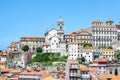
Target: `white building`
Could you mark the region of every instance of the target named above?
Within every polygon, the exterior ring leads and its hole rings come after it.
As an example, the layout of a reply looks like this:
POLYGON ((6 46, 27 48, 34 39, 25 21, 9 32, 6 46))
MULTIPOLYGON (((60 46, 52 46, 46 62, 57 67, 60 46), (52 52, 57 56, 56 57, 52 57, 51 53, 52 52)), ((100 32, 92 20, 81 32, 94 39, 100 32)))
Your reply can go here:
POLYGON ((60 46, 59 42, 60 44, 60 38, 58 36, 54 36, 50 38, 49 41, 50 42, 45 42, 43 45, 43 52, 60 52, 59 48, 60 46))
POLYGON ((50 51, 53 52, 60 52, 59 49, 60 44, 59 46, 60 38, 58 36, 54 36, 50 38, 50 51))
POLYGON ((20 46, 19 42, 17 42, 13 41, 10 46, 8 46, 6 50, 8 54, 10 52, 18 51, 21 49, 19 48, 20 46))
POLYGON ((5 62, 7 58, 7 54, 4 52, 0 52, 0 62, 5 62))
POLYGON ((117 30, 117 40, 120 41, 120 22, 117 26, 116 24, 117 30))
POLYGON ((83 47, 81 43, 79 42, 69 42, 68 45, 68 59, 71 60, 75 60, 80 57, 80 52, 82 51, 83 47))
POLYGON ((112 43, 112 47, 116 52, 116 50, 120 50, 120 41, 116 41, 118 42, 114 42, 112 43))
POLYGON ((51 30, 46 32, 45 35, 45 43, 43 45, 43 51, 46 52, 58 52, 63 53, 64 50, 65 52, 64 53, 67 51, 65 49, 67 48, 63 46, 67 46, 63 43, 60 42, 63 40, 64 30, 64 23, 61 17, 60 17, 58 21, 57 28, 58 29, 51 29, 51 30), (47 44, 47 45, 46 46, 46 44, 47 44), (49 44, 49 45, 48 46, 48 44, 49 44), (64 48, 64 49, 63 50, 63 48, 64 48), (61 52, 61 50, 62 50, 62 51, 61 52))
POLYGON ((99 51, 96 46, 92 46, 88 47, 90 46, 83 48, 83 43, 77 42, 69 42, 68 45, 68 60, 77 60, 77 58, 85 57, 83 58, 85 58, 85 62, 88 63, 88 62, 92 62, 94 59, 99 57, 99 51))
POLYGON ((82 53, 81 51, 80 56, 85 58, 85 63, 87 63, 92 62, 95 58, 99 58, 99 55, 100 53, 96 46, 91 46, 89 47, 90 46, 83 48, 82 53))
POLYGON ((112 20, 110 20, 106 21, 106 24, 101 24, 103 23, 99 20, 95 20, 94 22, 93 20, 92 26, 93 30, 92 28, 93 43, 94 46, 99 46, 100 48, 104 48, 110 46, 111 46, 111 44, 115 41, 117 41, 117 29, 115 25, 114 25, 112 20))
POLYGON ((61 40, 59 44, 60 44, 59 49, 59 50, 62 56, 63 55, 67 55, 67 53, 66 49, 67 51, 66 46, 66 41, 62 40, 61 40))
POLYGON ((85 50, 84 51, 80 53, 81 57, 84 57, 85 59, 85 63, 88 63, 93 61, 93 57, 94 55, 92 51, 87 49, 85 50))
POLYGON ((51 29, 51 30, 45 33, 45 42, 50 42, 50 38, 54 36, 57 36, 57 30, 55 29, 51 29))
POLYGON ((61 41, 63 39, 64 31, 64 22, 61 17, 60 17, 57 23, 57 29, 52 29, 46 32, 45 35, 45 42, 50 42, 49 39, 54 36, 56 36, 60 37, 61 41))
POLYGON ((49 44, 49 42, 45 42, 42 46, 43 50, 43 52, 51 52, 50 42, 49 44))

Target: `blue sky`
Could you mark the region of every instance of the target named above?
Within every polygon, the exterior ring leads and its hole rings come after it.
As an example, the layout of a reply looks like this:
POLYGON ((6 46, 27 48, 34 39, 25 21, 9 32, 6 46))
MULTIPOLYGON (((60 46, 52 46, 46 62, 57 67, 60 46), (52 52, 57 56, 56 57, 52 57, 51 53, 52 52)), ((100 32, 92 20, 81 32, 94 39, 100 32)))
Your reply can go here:
POLYGON ((19 41, 20 37, 28 35, 33 36, 44 36, 44 34, 47 28, 50 29, 53 27, 51 25, 57 26, 57 21, 61 15, 63 17, 64 23, 65 33, 68 33, 78 29, 83 29, 88 27, 91 26, 92 21, 98 19, 102 20, 104 23, 107 19, 111 18, 114 22, 117 25, 120 20, 120 0, 0 0, 0 42, 0 49, 5 49, 6 47, 10 45, 11 41, 19 41))

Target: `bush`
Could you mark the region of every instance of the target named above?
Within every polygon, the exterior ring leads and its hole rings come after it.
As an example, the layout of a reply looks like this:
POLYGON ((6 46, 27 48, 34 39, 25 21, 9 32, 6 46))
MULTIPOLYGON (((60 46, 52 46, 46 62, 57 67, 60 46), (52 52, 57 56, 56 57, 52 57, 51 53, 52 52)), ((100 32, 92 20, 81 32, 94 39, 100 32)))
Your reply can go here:
POLYGON ((112 46, 108 46, 107 49, 113 49, 112 46))
POLYGON ((41 53, 43 51, 41 47, 37 47, 36 50, 37 53, 41 53))
POLYGON ((92 44, 86 43, 84 43, 83 46, 84 48, 88 46, 88 47, 92 46, 92 44))
POLYGON ((22 48, 23 51, 25 52, 29 50, 29 46, 28 45, 24 45, 22 48))
POLYGON ((39 52, 34 58, 33 56, 32 62, 43 62, 45 64, 43 65, 49 66, 53 64, 51 63, 57 61, 60 62, 66 62, 66 61, 68 57, 69 56, 60 56, 59 53, 43 53, 39 54, 39 52))

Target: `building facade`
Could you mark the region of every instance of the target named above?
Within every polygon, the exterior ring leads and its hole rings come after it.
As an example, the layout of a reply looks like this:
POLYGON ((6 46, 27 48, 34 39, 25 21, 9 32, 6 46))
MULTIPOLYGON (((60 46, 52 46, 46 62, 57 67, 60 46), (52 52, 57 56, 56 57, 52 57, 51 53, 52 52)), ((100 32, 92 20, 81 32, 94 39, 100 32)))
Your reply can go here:
POLYGON ((117 27, 117 40, 120 41, 120 24, 115 26, 117 27))
POLYGON ((69 34, 65 34, 64 36, 64 40, 67 42, 71 42, 74 41, 72 42, 76 41, 84 43, 88 43, 91 44, 92 42, 92 34, 87 31, 83 30, 79 30, 75 31, 69 34))
POLYGON ((66 80, 81 80, 81 72, 79 63, 76 61, 67 61, 66 68, 66 80))
POLYGON ((82 64, 80 64, 81 74, 81 80, 91 80, 91 78, 90 71, 88 67, 82 64))
POLYGON ((110 61, 111 60, 115 59, 115 51, 112 49, 102 49, 101 52, 103 58, 105 58, 110 61))
POLYGON ((106 69, 107 73, 108 74, 113 74, 117 76, 118 75, 120 75, 120 61, 115 59, 113 60, 108 62, 107 67, 107 71, 106 69))
POLYGON ((92 25, 92 29, 93 41, 93 45, 98 46, 101 48, 105 48, 106 47, 111 46, 111 44, 115 41, 117 41, 117 29, 115 25, 114 25, 112 20, 110 20, 106 21, 106 24, 101 24, 103 23, 99 20, 94 20, 96 21, 93 21, 92 25))
POLYGON ((90 63, 89 68, 91 71, 96 69, 97 71, 96 75, 97 73, 97 75, 102 74, 106 74, 106 72, 107 60, 105 59, 95 59, 94 61, 93 59, 93 64, 91 64, 90 63))
POLYGON ((68 59, 71 60, 78 60, 76 59, 81 57, 81 55, 80 54, 83 48, 83 44, 79 42, 69 42, 68 45, 68 59))
POLYGON ((43 43, 45 42, 45 38, 44 37, 36 36, 23 36, 25 37, 21 37, 20 42, 20 47, 21 49, 24 45, 28 45, 29 46, 29 50, 32 51, 36 51, 37 46, 38 47, 42 47, 43 43))

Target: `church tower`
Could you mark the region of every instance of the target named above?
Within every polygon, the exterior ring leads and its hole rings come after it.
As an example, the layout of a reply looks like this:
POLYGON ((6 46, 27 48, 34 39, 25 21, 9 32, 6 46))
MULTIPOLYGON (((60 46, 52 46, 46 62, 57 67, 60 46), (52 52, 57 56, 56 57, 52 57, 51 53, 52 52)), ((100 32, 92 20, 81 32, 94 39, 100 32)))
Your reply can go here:
POLYGON ((61 16, 60 17, 57 24, 58 28, 57 30, 58 32, 57 33, 60 38, 63 39, 64 31, 64 23, 61 16))

